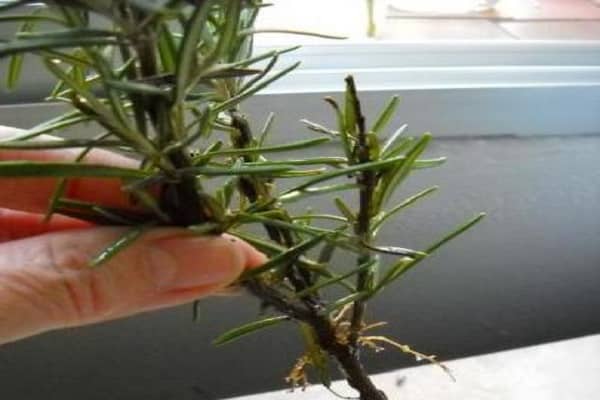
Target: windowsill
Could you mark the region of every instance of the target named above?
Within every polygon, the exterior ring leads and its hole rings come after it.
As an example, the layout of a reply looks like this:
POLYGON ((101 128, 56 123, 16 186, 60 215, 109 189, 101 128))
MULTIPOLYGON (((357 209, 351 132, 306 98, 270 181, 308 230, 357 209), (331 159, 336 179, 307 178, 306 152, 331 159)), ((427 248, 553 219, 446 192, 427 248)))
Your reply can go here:
MULTIPOLYGON (((270 87, 267 93, 304 93, 337 92, 342 89, 341 83, 344 76, 352 72, 365 90, 424 90, 447 89, 565 87, 600 86, 600 41, 455 41, 383 42, 366 41, 312 41, 295 52, 283 55, 279 65, 285 66, 297 60, 303 61, 299 69, 270 87)), ((286 46, 280 40, 279 47, 272 42, 258 41, 258 51, 286 46)))
MULTIPOLYGON (((448 378, 437 366, 426 365, 403 369, 372 376, 377 385, 394 398, 412 400, 428 398, 445 399, 482 399, 495 400, 514 399, 547 400, 569 398, 590 399, 595 397, 600 387, 597 374, 600 369, 600 363, 595 356, 600 348, 600 335, 589 336, 455 360, 445 363, 456 376, 456 383, 448 378)), ((305 392, 299 389, 294 393, 282 390, 274 392, 236 398, 231 400, 324 400, 334 398, 332 394, 319 385, 312 385, 305 392)), ((345 396, 355 395, 344 382, 334 382, 333 389, 345 396)))

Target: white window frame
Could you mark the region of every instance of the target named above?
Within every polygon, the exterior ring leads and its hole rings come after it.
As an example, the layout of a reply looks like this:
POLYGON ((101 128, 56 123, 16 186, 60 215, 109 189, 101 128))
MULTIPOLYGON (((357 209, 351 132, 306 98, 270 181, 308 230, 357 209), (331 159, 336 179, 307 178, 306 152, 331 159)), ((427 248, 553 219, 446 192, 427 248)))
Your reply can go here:
MULTIPOLYGON (((309 98, 340 93, 343 88, 343 78, 350 73, 354 75, 362 92, 380 98, 382 104, 390 94, 400 94, 404 99, 405 114, 409 116, 417 129, 432 130, 439 136, 600 134, 600 41, 487 41, 353 42, 323 42, 307 44, 299 50, 282 57, 282 66, 301 59, 302 65, 298 70, 268 88, 264 95, 284 97, 287 105, 297 110, 306 110, 306 115, 311 115, 312 107, 307 105, 309 98)), ((259 103, 266 107, 270 101, 266 98, 259 103)), ((259 45, 259 51, 272 47, 259 45)))
MULTIPOLYGON (((350 72, 362 78, 364 86, 373 90, 499 87, 532 87, 547 86, 600 85, 600 41, 526 41, 508 40, 504 41, 430 41, 408 42, 327 42, 305 45, 298 50, 282 56, 282 65, 298 60, 302 61, 300 68, 289 77, 268 89, 273 93, 330 91, 339 86, 339 78, 350 72)), ((272 49, 259 44, 257 51, 272 49)))

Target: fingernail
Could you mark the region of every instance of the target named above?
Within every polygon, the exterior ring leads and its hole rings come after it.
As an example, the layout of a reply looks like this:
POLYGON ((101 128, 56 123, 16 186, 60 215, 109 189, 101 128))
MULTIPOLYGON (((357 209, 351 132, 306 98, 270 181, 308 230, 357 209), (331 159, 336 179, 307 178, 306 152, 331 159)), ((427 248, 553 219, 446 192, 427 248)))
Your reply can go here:
POLYGON ((149 273, 157 288, 162 291, 190 289, 202 286, 227 285, 237 278, 245 265, 244 255, 240 247, 220 237, 178 237, 154 241, 148 250, 146 257, 149 273))

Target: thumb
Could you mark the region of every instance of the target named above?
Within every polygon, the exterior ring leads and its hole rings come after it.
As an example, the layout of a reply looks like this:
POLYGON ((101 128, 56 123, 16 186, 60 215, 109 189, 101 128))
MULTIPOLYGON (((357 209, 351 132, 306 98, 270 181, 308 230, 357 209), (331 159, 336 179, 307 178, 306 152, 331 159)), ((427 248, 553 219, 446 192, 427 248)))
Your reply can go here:
POLYGON ((90 269, 88 261, 125 233, 122 228, 94 228, 59 232, 0 244, 0 343, 6 342, 49 330, 92 323, 192 301, 220 290, 234 281, 245 268, 252 268, 264 262, 264 256, 242 240, 227 235, 212 237, 191 235, 189 231, 174 228, 158 229, 147 233, 100 267, 90 269))

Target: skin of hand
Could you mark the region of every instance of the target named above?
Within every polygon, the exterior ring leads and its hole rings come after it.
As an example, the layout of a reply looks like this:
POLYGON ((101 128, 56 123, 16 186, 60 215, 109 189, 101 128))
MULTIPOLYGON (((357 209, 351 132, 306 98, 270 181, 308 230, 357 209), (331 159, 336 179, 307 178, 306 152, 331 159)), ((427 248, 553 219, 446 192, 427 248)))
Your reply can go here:
MULTIPOLYGON (((98 268, 89 268, 89 260, 118 238, 127 230, 121 227, 97 227, 85 222, 57 215, 48 222, 43 222, 43 215, 58 180, 50 178, 14 178, 0 177, 0 345, 46 331, 95 323, 189 302, 205 296, 217 293, 232 283, 245 269, 257 267, 265 262, 265 256, 243 241, 228 235, 208 237, 194 235, 182 228, 159 228, 148 231, 134 243, 98 268)), ((107 206, 130 206, 128 198, 120 189, 120 181, 113 179, 86 179, 69 179, 66 192, 69 198, 84 201, 91 201, 107 206)), ((0 160, 59 161, 75 160, 79 152, 75 150, 31 151, 0 150, 0 160)), ((98 150, 91 152, 84 162, 98 164, 136 167, 134 161, 110 152, 98 150)), ((0 141, 20 133, 14 129, 0 126, 0 141)))

